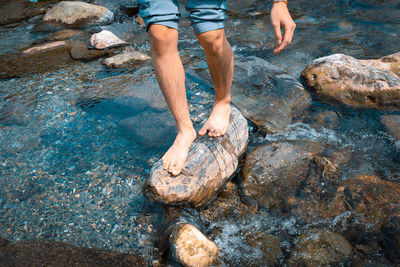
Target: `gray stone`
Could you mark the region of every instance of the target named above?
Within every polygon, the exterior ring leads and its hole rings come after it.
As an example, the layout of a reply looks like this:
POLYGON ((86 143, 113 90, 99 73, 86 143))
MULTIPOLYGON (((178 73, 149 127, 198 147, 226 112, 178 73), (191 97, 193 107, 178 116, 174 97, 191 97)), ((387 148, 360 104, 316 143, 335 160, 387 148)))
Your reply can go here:
POLYGON ((396 141, 400 142, 400 115, 387 115, 381 117, 381 121, 384 125, 389 133, 392 134, 396 141))
POLYGON ((62 1, 49 10, 44 17, 43 21, 49 23, 54 23, 71 26, 77 27, 89 25, 100 25, 109 24, 113 22, 114 16, 112 12, 106 8, 101 6, 89 4, 84 2, 76 1, 62 1))
POLYGON ((336 54, 320 58, 315 60, 304 69, 301 75, 306 84, 322 98, 338 101, 348 105, 359 107, 380 108, 387 106, 400 106, 400 52, 394 54, 382 57, 378 59, 364 60, 358 60, 350 56, 342 54, 336 54))
POLYGON ((122 53, 106 59, 102 62, 106 67, 111 68, 119 68, 126 67, 146 61, 152 60, 151 59, 151 57, 141 52, 133 50, 132 48, 128 48, 122 53))
POLYGON ((311 103, 311 98, 300 82, 280 68, 271 64, 264 60, 256 57, 251 56, 246 58, 238 57, 235 58, 235 68, 234 81, 232 87, 232 102, 237 106, 244 116, 254 123, 262 130, 271 133, 275 133, 285 130, 286 126, 294 122, 295 118, 301 114, 311 103))

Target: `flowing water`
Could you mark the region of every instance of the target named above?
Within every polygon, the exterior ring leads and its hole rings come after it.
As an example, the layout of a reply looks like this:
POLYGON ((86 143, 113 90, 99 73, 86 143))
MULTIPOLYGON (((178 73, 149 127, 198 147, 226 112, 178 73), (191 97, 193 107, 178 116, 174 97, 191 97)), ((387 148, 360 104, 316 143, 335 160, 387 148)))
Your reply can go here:
MULTIPOLYGON (((66 242, 80 246, 101 248, 144 255, 150 260, 157 260, 154 254, 154 244, 164 217, 163 206, 148 202, 142 194, 142 187, 152 165, 169 146, 174 136, 174 129, 163 124, 154 126, 152 119, 165 112, 165 105, 159 93, 146 92, 152 72, 150 63, 145 63, 139 67, 119 70, 107 70, 96 60, 89 62, 76 61, 49 71, 0 80, 0 236, 14 241, 41 238, 66 242), (123 121, 134 117, 144 122, 128 125, 123 121)), ((374 58, 400 51, 400 1, 291 1, 288 6, 297 25, 293 42, 287 50, 278 55, 273 55, 274 37, 269 21, 270 4, 265 1, 248 0, 244 1, 228 1, 230 10, 227 22, 227 36, 237 54, 257 56, 281 67, 297 78, 305 65, 316 58, 334 53, 343 53, 359 58, 374 58)), ((343 180, 365 173, 378 175, 382 179, 400 184, 400 152, 394 139, 385 130, 379 116, 387 114, 400 114, 400 110, 382 110, 356 109, 320 100, 313 95, 313 103, 298 123, 289 126, 285 132, 274 134, 263 134, 250 124, 251 136, 250 147, 276 140, 313 140, 349 152, 352 160, 341 171, 343 180), (338 126, 332 129, 315 124, 312 116, 326 110, 337 112, 339 120, 338 126)), ((329 220, 307 224, 293 214, 284 215, 261 209, 257 214, 202 226, 204 231, 210 234, 220 248, 221 264, 238 265, 245 260, 256 265, 262 249, 250 247, 243 241, 246 232, 286 233, 280 244, 283 252, 281 263, 285 264, 295 238, 309 228, 316 227, 335 229, 335 223, 329 220)), ((212 92, 210 82, 199 79, 194 73, 207 70, 204 57, 184 13, 181 24, 179 48, 184 59, 194 55, 201 58, 199 65, 187 67, 188 100, 195 105, 198 101, 196 96, 212 92)), ((4 55, 45 40, 50 33, 36 27, 40 18, 35 17, 11 27, 0 27, 0 54, 4 55)), ((146 34, 135 26, 132 18, 127 17, 107 28, 133 43, 141 50, 149 51, 146 34)), ((369 259, 371 263, 389 264, 378 248, 369 259)), ((153 78, 151 88, 158 88, 153 78)))

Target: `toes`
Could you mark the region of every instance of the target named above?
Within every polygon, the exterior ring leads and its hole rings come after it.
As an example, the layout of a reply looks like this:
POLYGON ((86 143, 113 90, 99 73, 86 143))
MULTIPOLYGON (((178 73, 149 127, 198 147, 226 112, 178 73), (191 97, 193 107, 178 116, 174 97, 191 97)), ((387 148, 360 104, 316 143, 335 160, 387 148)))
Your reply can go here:
POLYGON ((204 136, 207 132, 208 128, 207 124, 206 124, 199 130, 198 134, 201 136, 204 136))

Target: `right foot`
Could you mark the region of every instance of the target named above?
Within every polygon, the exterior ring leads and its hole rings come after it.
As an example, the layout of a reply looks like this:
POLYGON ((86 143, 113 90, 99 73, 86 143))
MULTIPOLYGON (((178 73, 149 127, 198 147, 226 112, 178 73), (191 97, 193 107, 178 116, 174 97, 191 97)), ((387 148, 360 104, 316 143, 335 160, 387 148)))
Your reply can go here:
POLYGON ((191 145, 196 138, 196 131, 192 128, 191 130, 183 131, 178 133, 173 144, 165 154, 162 158, 162 162, 164 169, 169 171, 172 175, 176 176, 176 175, 180 174, 185 165, 189 149, 191 145))

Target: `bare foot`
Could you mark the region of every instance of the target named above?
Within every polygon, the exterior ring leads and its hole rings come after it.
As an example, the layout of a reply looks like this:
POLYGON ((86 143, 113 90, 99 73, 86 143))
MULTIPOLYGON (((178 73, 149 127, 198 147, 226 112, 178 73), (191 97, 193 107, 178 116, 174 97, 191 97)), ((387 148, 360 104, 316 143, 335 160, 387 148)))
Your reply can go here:
POLYGON ((210 137, 217 137, 225 134, 227 130, 229 125, 230 111, 230 103, 228 102, 217 102, 219 103, 214 103, 214 106, 209 118, 205 123, 203 127, 198 132, 200 136, 204 136, 207 132, 210 137))
POLYGON ((196 131, 192 128, 193 129, 178 133, 173 144, 165 154, 162 158, 162 161, 164 169, 169 171, 172 175, 176 175, 180 174, 185 165, 189 149, 191 145, 196 138, 196 131))

